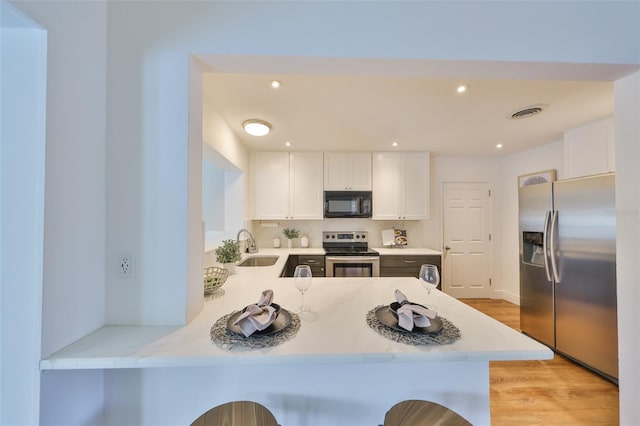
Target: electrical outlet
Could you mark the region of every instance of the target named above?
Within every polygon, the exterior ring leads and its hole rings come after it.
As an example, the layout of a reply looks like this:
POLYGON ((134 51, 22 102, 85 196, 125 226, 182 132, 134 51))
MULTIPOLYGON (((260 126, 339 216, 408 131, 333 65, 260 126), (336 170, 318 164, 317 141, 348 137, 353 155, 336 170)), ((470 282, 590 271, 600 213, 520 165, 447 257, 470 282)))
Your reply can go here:
POLYGON ((135 277, 135 257, 130 254, 124 254, 117 257, 117 266, 120 278, 124 279, 133 278, 135 277))

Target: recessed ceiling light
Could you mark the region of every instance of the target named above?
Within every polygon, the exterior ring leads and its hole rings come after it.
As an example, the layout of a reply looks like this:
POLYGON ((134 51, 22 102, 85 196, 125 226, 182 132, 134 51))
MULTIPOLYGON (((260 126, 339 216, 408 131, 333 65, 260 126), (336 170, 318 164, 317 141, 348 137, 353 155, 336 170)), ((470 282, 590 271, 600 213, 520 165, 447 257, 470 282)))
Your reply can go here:
POLYGON ((467 84, 463 85, 461 85, 457 87, 456 91, 461 94, 467 91, 469 87, 469 85, 467 84))
POLYGON ((290 145, 291 147, 291 142, 287 141, 285 142, 285 146, 289 147, 290 145))
POLYGON ((274 89, 277 89, 281 87, 282 85, 282 83, 280 81, 276 80, 271 80, 269 83, 270 87, 274 89))
POLYGON ((499 143, 497 145, 496 143, 496 148, 499 149, 501 149, 503 146, 503 144, 499 143))
POLYGON ((398 146, 398 142, 394 142, 393 141, 392 146, 397 147, 398 146))
POLYGON ((265 136, 270 132, 271 126, 268 122, 261 120, 253 119, 245 121, 242 125, 245 131, 249 134, 255 136, 265 136))

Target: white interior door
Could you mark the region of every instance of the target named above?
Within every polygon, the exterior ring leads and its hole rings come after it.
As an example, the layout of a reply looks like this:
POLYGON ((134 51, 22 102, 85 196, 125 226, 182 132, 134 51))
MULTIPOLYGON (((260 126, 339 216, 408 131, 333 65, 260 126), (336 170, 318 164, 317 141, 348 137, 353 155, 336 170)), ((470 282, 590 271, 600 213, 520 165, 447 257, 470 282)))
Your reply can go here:
POLYGON ((490 244, 491 239, 490 226, 490 189, 488 183, 445 183, 443 191, 443 229, 444 257, 443 289, 447 293, 457 298, 489 298, 491 294, 491 266, 492 262, 490 244))

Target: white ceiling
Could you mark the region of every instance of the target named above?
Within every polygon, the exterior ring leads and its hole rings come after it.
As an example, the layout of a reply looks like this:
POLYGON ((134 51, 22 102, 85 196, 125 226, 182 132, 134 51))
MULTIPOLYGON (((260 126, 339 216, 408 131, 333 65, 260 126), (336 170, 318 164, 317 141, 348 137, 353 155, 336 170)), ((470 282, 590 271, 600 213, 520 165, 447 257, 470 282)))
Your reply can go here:
POLYGON ((599 65, 544 65, 500 63, 437 62, 388 60, 384 61, 305 58, 206 57, 202 59, 212 72, 204 74, 203 82, 204 100, 217 111, 246 146, 255 150, 309 150, 322 151, 425 150, 437 155, 491 156, 511 154, 560 140, 563 131, 613 114, 613 81, 628 72, 628 67, 610 67, 599 65), (240 124, 251 117, 272 123, 272 132, 263 138, 245 134, 240 124), (519 109, 538 104, 548 105, 542 114, 514 121, 510 115, 519 109), (461 83, 471 86, 464 95, 457 94, 456 87, 461 83), (284 85, 275 91, 268 84, 274 78, 284 85), (495 148, 498 143, 504 144, 502 149, 495 148), (391 145, 395 140, 399 145, 395 148, 391 145))

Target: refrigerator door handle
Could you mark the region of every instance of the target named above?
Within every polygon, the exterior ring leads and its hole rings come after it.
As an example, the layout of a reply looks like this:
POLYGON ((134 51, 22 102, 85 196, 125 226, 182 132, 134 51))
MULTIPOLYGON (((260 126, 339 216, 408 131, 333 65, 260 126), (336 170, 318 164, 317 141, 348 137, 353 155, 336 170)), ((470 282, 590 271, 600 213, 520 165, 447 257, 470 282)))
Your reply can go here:
POLYGON ((558 212, 557 210, 553 212, 551 223, 550 235, 549 239, 550 249, 551 268, 553 273, 553 277, 556 284, 560 282, 560 279, 556 262, 556 255, 555 251, 556 243, 555 239, 557 232, 556 230, 558 221, 558 212))
POLYGON ((544 228, 543 226, 544 234, 543 243, 544 261, 544 265, 547 278, 548 281, 552 281, 549 265, 549 254, 547 241, 549 237, 549 220, 551 215, 551 211, 547 211, 545 215, 544 228))

